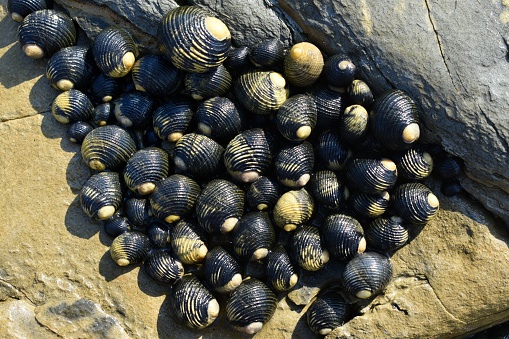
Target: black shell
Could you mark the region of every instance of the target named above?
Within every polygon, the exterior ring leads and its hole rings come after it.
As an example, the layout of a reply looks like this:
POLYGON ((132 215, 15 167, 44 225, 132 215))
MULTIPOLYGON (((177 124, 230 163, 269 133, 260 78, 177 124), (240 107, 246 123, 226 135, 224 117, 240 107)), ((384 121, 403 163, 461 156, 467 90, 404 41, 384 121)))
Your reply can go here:
POLYGON ((80 194, 80 202, 82 207, 86 214, 93 218, 100 220, 104 220, 109 218, 115 214, 119 208, 122 200, 122 193, 118 173, 114 172, 102 172, 91 176, 85 183, 82 188, 80 194))
POLYGON ((118 213, 107 219, 103 221, 103 228, 105 233, 110 237, 114 238, 123 233, 131 230, 132 227, 127 218, 118 213))
POLYGON ((123 172, 125 182, 130 190, 142 195, 147 195, 152 193, 157 182, 168 176, 169 168, 169 161, 167 152, 157 147, 147 147, 136 152, 129 158, 123 172))
POLYGON ((198 124, 198 128, 201 133, 219 142, 228 142, 241 131, 242 123, 240 114, 235 105, 230 99, 223 97, 214 97, 202 102, 198 107, 194 115, 194 119, 198 124))
POLYGON ((439 208, 439 202, 437 198, 429 188, 423 184, 415 182, 417 183, 406 183, 397 186, 392 194, 393 204, 397 214, 410 223, 421 224, 427 223, 431 218, 435 216, 439 208))
POLYGON ((131 72, 132 77, 136 90, 148 93, 150 95, 162 97, 171 95, 179 91, 184 77, 183 73, 172 65, 169 61, 162 56, 158 55, 146 55, 136 61, 133 66, 131 72))
POLYGON ((370 108, 374 100, 373 93, 369 87, 364 81, 355 79, 352 82, 347 89, 349 97, 352 103, 360 105, 368 109, 370 108))
POLYGON ((397 216, 392 216, 390 217, 381 217, 373 220, 365 230, 365 235, 368 247, 376 250, 385 251, 395 250, 403 246, 407 243, 409 235, 408 229, 403 220, 397 216))
POLYGON ((94 127, 88 123, 86 122, 81 121, 77 121, 74 123, 68 128, 67 133, 68 136, 70 141, 74 143, 81 144, 88 133, 94 129, 94 127))
POLYGON ((291 253, 293 258, 299 266, 308 271, 316 271, 322 269, 329 260, 329 251, 326 249, 319 231, 318 228, 311 226, 303 225, 296 230, 291 241, 291 253))
POLYGON ((87 89, 97 71, 97 69, 90 50, 87 48, 80 46, 69 46, 61 49, 52 56, 49 60, 46 69, 46 76, 53 87, 60 90, 65 91, 72 88, 82 90, 87 89))
POLYGON ((349 85, 354 79, 356 72, 356 67, 348 56, 339 54, 336 54, 329 57, 324 64, 323 71, 328 84, 334 87, 345 87, 349 85))
POLYGON ((87 96, 87 95, 80 91, 72 88, 71 90, 60 93, 54 100, 52 104, 52 114, 57 121, 64 124, 79 121, 86 121, 92 119, 93 105, 87 96))
POLYGON ((331 131, 327 130, 320 134, 314 146, 315 146, 316 154, 319 161, 324 167, 330 170, 335 171, 341 170, 352 155, 352 153, 347 144, 341 140, 339 136, 331 131))
POLYGON ((448 197, 450 197, 455 196, 461 194, 464 190, 459 180, 457 179, 453 179, 449 180, 443 181, 440 187, 441 193, 448 197))
POLYGON ((151 125, 153 111, 155 107, 155 102, 152 97, 142 92, 136 91, 122 94, 115 102, 114 110, 117 121, 124 127, 131 127, 135 129, 145 129, 151 125))
POLYGON ((454 179, 458 177, 462 171, 463 167, 463 163, 461 158, 455 156, 450 154, 446 154, 446 155, 438 158, 436 162, 436 166, 435 167, 434 172, 440 179, 445 180, 454 179))
POLYGON ((203 189, 196 202, 196 216, 201 227, 209 233, 217 232, 226 233, 232 231, 236 224, 243 214, 244 210, 244 192, 234 184, 229 181, 222 179, 213 179, 203 189))
POLYGON ((135 197, 130 197, 123 202, 123 210, 124 214, 132 225, 137 227, 144 228, 148 227, 151 219, 151 212, 150 203, 148 199, 135 197))
POLYGON ((266 258, 266 264, 267 278, 272 287, 278 291, 287 291, 294 287, 298 281, 298 276, 292 264, 287 252, 283 246, 278 245, 269 252, 266 258))
POLYGON ((433 169, 433 159, 431 155, 420 148, 413 147, 408 149, 398 158, 396 162, 398 169, 398 174, 405 179, 413 181, 417 180, 421 180, 429 176, 433 169))
POLYGON ((274 220, 277 226, 284 229, 286 231, 291 231, 296 229, 298 225, 302 224, 309 220, 314 210, 314 202, 310 194, 303 188, 296 190, 292 190, 285 193, 279 198, 274 208, 273 215, 274 220))
POLYGON ((77 37, 76 29, 72 20, 69 16, 59 11, 48 9, 42 9, 28 14, 23 20, 18 28, 18 41, 24 53, 31 58, 38 59, 44 57, 50 57, 62 48, 75 45, 77 37))
POLYGON ((407 147, 419 139, 420 133, 418 114, 415 104, 411 98, 401 90, 388 90, 375 99, 370 114, 370 124, 375 138, 381 142, 386 147, 392 149, 401 149, 407 147))
POLYGON ((313 173, 311 180, 311 184, 310 188, 311 192, 318 203, 322 204, 331 209, 337 209, 344 205, 349 196, 349 189, 344 185, 335 172, 328 170, 320 170, 313 173))
POLYGON ((110 248, 110 254, 115 263, 120 266, 125 266, 140 263, 145 259, 150 249, 150 242, 148 237, 144 234, 139 232, 130 231, 121 234, 114 239, 110 248))
POLYGON ((276 118, 276 124, 281 134, 287 139, 291 141, 300 141, 306 139, 311 133, 316 126, 317 116, 317 111, 314 97, 307 94, 297 94, 289 98, 282 104, 277 113, 276 118))
POLYGON ((123 78, 116 78, 108 76, 103 73, 101 73, 92 80, 90 87, 90 91, 94 100, 98 103, 104 103, 109 102, 119 97, 123 90, 124 80, 123 78))
POLYGON ((387 285, 391 280, 393 271, 391 262, 387 257, 375 252, 364 252, 356 255, 353 259, 348 262, 342 275, 342 279, 344 284, 345 290, 354 296, 360 299, 366 299, 380 293, 387 285))
POLYGON ((395 163, 391 160, 386 158, 378 159, 365 159, 357 158, 350 161, 345 170, 345 179, 346 177, 348 187, 369 194, 375 194, 390 188, 397 182, 397 168, 395 163))
POLYGON ((171 239, 170 232, 169 228, 168 228, 167 224, 157 219, 151 219, 149 225, 147 229, 147 234, 150 240, 152 248, 164 248, 169 247, 171 239))
POLYGON ((275 232, 267 212, 259 212, 257 211, 244 214, 235 227, 233 231, 233 247, 236 254, 242 258, 252 260, 260 260, 266 257, 269 251, 275 243, 275 232))
POLYGON ((252 183, 251 183, 246 193, 246 200, 248 204, 252 209, 256 209, 262 211, 268 210, 272 210, 282 193, 282 189, 281 185, 278 181, 273 179, 269 177, 262 176, 252 183))
POLYGON ((247 46, 242 46, 237 48, 232 46, 229 51, 228 55, 223 64, 230 72, 238 73, 246 69, 250 64, 249 56, 250 50, 247 46))
POLYGON ((83 159, 87 165, 93 169, 98 170, 108 169, 113 170, 118 169, 125 165, 130 156, 136 151, 136 145, 134 141, 127 131, 120 127, 115 125, 106 125, 94 129, 84 138, 81 148, 81 152, 83 159))
POLYGON ((339 125, 340 118, 344 111, 348 102, 346 93, 337 92, 323 86, 320 86, 313 89, 312 94, 315 100, 317 111, 317 122, 316 126, 325 129, 334 128, 339 125))
POLYGON ((171 228, 171 246, 174 252, 184 264, 196 264, 202 261, 205 257, 208 251, 208 249, 204 241, 204 236, 201 231, 197 222, 193 222, 185 220, 181 220, 171 228))
POLYGON ((370 218, 375 218, 382 215, 387 209, 389 205, 390 201, 390 196, 388 191, 383 191, 373 194, 369 194, 360 192, 356 192, 351 195, 349 199, 350 205, 354 212, 363 217, 370 218))
POLYGON ((202 73, 187 73, 184 80, 186 91, 196 100, 203 100, 218 96, 225 96, 228 92, 232 83, 232 77, 226 68, 222 65, 202 73))
POLYGON ((286 54, 284 62, 284 73, 289 83, 297 87, 306 87, 311 85, 317 81, 324 67, 324 61, 320 50, 314 45, 308 42, 301 42, 292 46, 287 54, 286 54))
POLYGON ((125 76, 130 72, 138 55, 138 49, 128 30, 118 27, 107 27, 100 32, 95 38, 92 45, 92 52, 97 65, 105 75, 116 78, 125 76))
POLYGON ((282 68, 283 62, 286 54, 286 50, 285 46, 281 43, 279 39, 275 38, 271 39, 265 39, 261 41, 251 48, 249 54, 249 58, 252 63, 257 67, 270 67, 271 69, 275 69, 282 68))
POLYGON ((364 252, 366 248, 366 242, 363 229, 360 223, 355 218, 342 214, 332 214, 326 218, 323 225, 320 229, 320 231, 326 247, 332 256, 340 260, 349 260, 355 256, 358 253, 364 252))
POLYGON ((113 110, 112 111, 112 106, 109 102, 105 102, 105 103, 100 104, 95 107, 92 113, 92 121, 98 126, 106 126, 104 125, 115 123, 116 121, 113 110))
POLYGON ((170 303, 173 314, 179 322, 186 324, 190 328, 200 329, 209 326, 217 317, 219 313, 219 305, 216 299, 206 287, 193 275, 185 275, 173 285, 170 297, 170 303))
POLYGON ((277 297, 264 283, 254 278, 248 278, 241 283, 229 296, 226 303, 226 316, 229 323, 237 330, 249 334, 253 334, 259 332, 267 321, 271 318, 275 311, 277 306, 277 297))
POLYGON ((38 10, 47 9, 48 5, 45 0, 8 0, 7 5, 7 9, 10 14, 12 19, 17 22, 21 22, 27 15, 38 10))
POLYGON ((343 114, 340 118, 339 127, 339 134, 343 140, 350 144, 354 144, 363 139, 364 139, 368 131, 368 127, 369 115, 365 108, 359 105, 351 105, 346 108, 343 114))
POLYGON ((182 277, 184 273, 184 269, 182 264, 178 260, 174 258, 168 250, 164 249, 160 249, 155 251, 150 252, 144 261, 143 266, 148 276, 155 280, 159 282, 171 284, 182 277))
POLYGON ((153 126, 156 133, 162 140, 167 140, 171 142, 176 142, 182 137, 188 128, 194 113, 193 104, 189 99, 182 97, 174 97, 157 107, 153 113, 153 126))
POLYGON ((326 292, 319 295, 312 303, 306 312, 307 322, 308 325, 312 331, 321 335, 326 335, 336 328, 342 325, 350 319, 351 307, 339 293, 335 290, 327 290, 326 292))
POLYGON ((200 193, 200 186, 192 179, 184 175, 178 174, 174 174, 159 181, 150 197, 150 203, 154 216, 169 223, 175 222, 179 220, 190 212, 194 206, 198 196, 200 193))
POLYGON ((220 20, 214 17, 208 11, 196 6, 180 6, 169 11, 162 19, 158 32, 158 38, 163 52, 177 68, 190 72, 204 72, 212 68, 219 66, 226 58, 230 49, 231 43, 231 36, 229 31, 225 24, 220 20))
POLYGON ((281 148, 275 158, 275 170, 278 180, 284 185, 291 188, 299 188, 305 186, 308 182, 310 180, 314 165, 314 153, 312 144, 306 141, 296 144, 290 144, 281 148))
POLYGON ((221 293, 229 293, 241 284, 242 280, 241 270, 240 266, 231 255, 220 246, 216 246, 207 253, 204 263, 204 269, 205 283, 214 291, 221 293))

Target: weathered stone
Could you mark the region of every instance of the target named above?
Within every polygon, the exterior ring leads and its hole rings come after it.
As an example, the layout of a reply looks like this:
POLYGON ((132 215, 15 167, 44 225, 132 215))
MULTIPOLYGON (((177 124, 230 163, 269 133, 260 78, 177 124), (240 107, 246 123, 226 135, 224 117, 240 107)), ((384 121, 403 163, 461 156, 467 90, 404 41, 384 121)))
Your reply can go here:
POLYGON ((53 338, 55 335, 49 330, 39 324, 35 318, 35 307, 26 300, 10 300, 0 304, 0 333, 2 337, 7 338, 25 339, 26 338, 53 338))

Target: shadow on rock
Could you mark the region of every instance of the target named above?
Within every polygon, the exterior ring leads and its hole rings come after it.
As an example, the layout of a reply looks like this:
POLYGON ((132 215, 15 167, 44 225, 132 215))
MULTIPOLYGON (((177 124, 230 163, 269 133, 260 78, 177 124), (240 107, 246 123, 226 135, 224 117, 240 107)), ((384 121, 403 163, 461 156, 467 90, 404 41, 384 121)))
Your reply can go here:
MULTIPOLYGON (((18 23, 11 19, 11 17, 7 15, 0 22, 0 30, 3 34, 0 40, 0 48, 3 48, 17 41, 17 35, 18 23)), ((19 45, 18 48, 19 50, 19 45)))
POLYGON ((165 284, 154 280, 148 276, 144 269, 143 264, 138 273, 138 286, 141 291, 150 296, 154 297, 158 297, 163 295, 167 293, 171 288, 169 284, 165 284))
MULTIPOLYGON (((29 97, 29 101, 33 109, 39 113, 50 112, 53 101, 61 92, 57 90, 50 85, 48 80, 44 74, 45 70, 40 70, 36 75, 40 77, 33 85, 30 91, 29 97)), ((59 136, 64 138, 65 133, 59 136)), ((35 76, 31 77, 35 79, 35 76)))
POLYGON ((72 203, 70 205, 66 212, 65 219, 65 225, 69 233, 75 236, 85 239, 89 239, 97 233, 100 229, 100 224, 97 222, 89 218, 82 209, 79 200, 79 196, 76 196, 72 203))
POLYGON ((77 151, 77 153, 73 155, 68 164, 66 171, 66 177, 67 183, 74 194, 79 194, 85 182, 89 179, 92 174, 90 169, 86 166, 82 159, 81 153, 77 151))
POLYGON ((128 273, 140 265, 130 265, 122 267, 117 265, 113 260, 110 254, 109 250, 103 254, 100 260, 99 265, 99 271, 101 275, 105 278, 105 281, 109 282, 115 279, 124 274, 128 273))

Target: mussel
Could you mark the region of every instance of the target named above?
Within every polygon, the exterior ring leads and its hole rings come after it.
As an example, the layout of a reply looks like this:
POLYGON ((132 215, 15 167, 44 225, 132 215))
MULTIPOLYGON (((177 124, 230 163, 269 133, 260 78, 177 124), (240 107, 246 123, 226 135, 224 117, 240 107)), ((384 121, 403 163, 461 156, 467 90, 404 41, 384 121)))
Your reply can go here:
POLYGON ((223 97, 215 97, 204 101, 198 107, 194 115, 195 120, 201 133, 221 143, 228 142, 241 131, 242 125, 241 116, 234 103, 230 99, 223 97))
POLYGON ((348 56, 341 54, 336 54, 329 57, 326 61, 323 67, 323 71, 326 79, 329 85, 334 88, 346 87, 353 81, 356 73, 356 66, 348 56))
POLYGON ((73 88, 76 89, 83 90, 87 89, 97 71, 96 66, 91 53, 90 49, 80 46, 70 46, 61 49, 50 57, 46 69, 46 76, 53 87, 60 90, 65 91, 73 88))
POLYGON ((350 216, 342 214, 332 214, 326 218, 323 225, 320 229, 320 231, 326 247, 332 256, 340 260, 349 260, 354 257, 357 253, 361 253, 365 251, 366 247, 366 240, 364 237, 364 231, 360 223, 354 218, 350 216))
POLYGON ((123 172, 125 181, 129 189, 141 195, 147 195, 152 193, 158 181, 162 180, 168 176, 169 168, 169 161, 167 152, 157 147, 147 147, 136 152, 129 158, 123 172))
POLYGON ((276 156, 274 165, 277 178, 284 185, 291 188, 299 188, 305 186, 311 178, 314 166, 314 152, 312 144, 306 140, 300 143, 293 143, 283 147, 279 151, 276 156))
POLYGON ((287 291, 294 287, 298 281, 298 276, 291 262, 289 255, 283 246, 279 245, 271 249, 271 251, 267 254, 266 261, 267 278, 272 287, 278 291, 287 291))
POLYGON ((246 193, 246 201, 251 208, 256 209, 261 211, 270 210, 274 207, 277 201, 282 193, 282 188, 280 183, 276 180, 266 176, 262 176, 252 183, 251 183, 246 193))
POLYGON ((81 121, 77 121, 71 125, 68 129, 67 134, 69 138, 70 141, 74 143, 81 144, 88 133, 94 129, 94 127, 88 123, 86 122, 81 121))
POLYGON ((233 231, 233 247, 236 254, 242 258, 252 260, 260 260, 266 257, 269 251, 275 243, 275 232, 267 212, 260 212, 256 211, 245 214, 239 220, 233 231))
POLYGON ((397 166, 393 161, 387 158, 377 159, 368 159, 356 158, 349 163, 345 170, 345 179, 346 177, 348 187, 355 189, 368 194, 375 194, 390 188, 396 183, 398 177, 397 174, 397 166))
POLYGON ((308 271, 317 271, 323 268, 328 261, 329 261, 330 255, 324 244, 318 228, 312 226, 304 225, 296 229, 291 241, 291 251, 293 258, 299 266, 308 271))
POLYGON ((153 114, 153 126, 156 133, 162 140, 167 140, 171 142, 176 142, 183 136, 188 128, 193 117, 194 112, 193 103, 188 99, 184 97, 175 97, 168 100, 156 108, 153 114))
POLYGON ((403 219, 395 215, 388 217, 380 217, 372 221, 365 230, 365 236, 369 248, 382 251, 389 251, 398 249, 406 244, 409 236, 408 229, 403 220, 403 219))
POLYGON ((320 293, 310 306, 306 312, 306 318, 308 325, 312 331, 321 335, 326 335, 336 328, 342 325, 350 319, 351 307, 337 290, 333 289, 331 290, 326 290, 324 293, 320 293))
POLYGON ((285 193, 279 198, 274 208, 273 215, 274 220, 277 226, 284 229, 286 231, 292 231, 296 229, 298 225, 302 224, 309 220, 314 210, 314 202, 310 194, 303 188, 296 190, 292 190, 285 193))
POLYGON ((329 130, 326 130, 320 134, 314 146, 315 146, 316 154, 319 161, 325 168, 333 171, 337 171, 342 169, 351 157, 352 153, 348 145, 340 139, 339 135, 336 134, 329 130))
POLYGON ((349 196, 349 189, 344 185, 335 172, 328 170, 321 170, 313 173, 311 180, 311 192, 318 203, 322 204, 331 209, 336 209, 344 205, 349 196))
POLYGON ((120 266, 125 266, 142 262, 146 257, 150 249, 150 243, 148 237, 143 233, 132 231, 128 231, 117 236, 113 241, 110 248, 110 254, 115 263, 120 266))
POLYGON ((114 172, 101 172, 91 176, 85 183, 82 188, 80 194, 80 203, 85 213, 92 218, 103 220, 110 218, 116 213, 120 206, 122 199, 122 195, 118 173, 114 172))
POLYGON ((159 282, 171 284, 178 280, 183 276, 184 272, 184 268, 181 262, 174 258, 170 252, 166 249, 160 249, 150 252, 144 261, 143 265, 146 273, 153 279, 159 282))
POLYGON ((218 65, 220 66, 201 73, 187 73, 184 80, 186 91, 196 100, 203 100, 218 96, 225 96, 229 91, 232 81, 232 77, 228 71, 223 65, 218 65))
POLYGON ((428 187, 421 183, 416 182, 414 183, 406 183, 398 185, 395 189, 392 195, 393 203, 396 213, 406 221, 417 224, 425 224, 438 213, 439 205, 439 200, 428 187))
POLYGON ((152 55, 146 55, 136 61, 133 66, 131 72, 132 77, 136 90, 144 92, 151 95, 160 97, 169 96, 178 92, 183 81, 184 76, 180 70, 176 68, 166 59, 163 56, 150 54, 152 55))
POLYGON ((7 0, 7 10, 11 16, 12 19, 17 22, 21 22, 27 15, 38 10, 48 9, 48 4, 46 0, 7 0))
POLYGON ((300 141, 306 139, 311 133, 316 125, 317 117, 317 111, 315 101, 312 95, 304 94, 297 94, 289 98, 282 104, 277 113, 276 118, 276 123, 279 130, 285 138, 291 141, 300 141))
POLYGON ((131 127, 135 129, 145 129, 151 125, 153 111, 155 107, 155 102, 153 98, 145 93, 136 91, 122 94, 119 98, 115 100, 114 112, 117 120, 123 127, 131 127))
POLYGON ((107 27, 100 32, 95 38, 92 45, 92 52, 97 65, 105 75, 116 78, 125 76, 130 72, 135 62, 138 55, 138 50, 137 46, 128 30, 118 27, 107 27))
POLYGON ((225 249, 218 245, 208 252, 204 261, 204 268, 205 282, 211 289, 220 293, 229 293, 241 284, 242 280, 241 270, 240 266, 230 254, 225 249))
POLYGON ((321 51, 314 44, 307 42, 301 42, 292 46, 286 55, 284 61, 284 73, 289 83, 298 87, 306 87, 311 85, 317 81, 324 67, 324 60, 321 51))
POLYGON ((205 237, 200 228, 197 222, 188 220, 181 220, 171 228, 171 246, 173 251, 184 264, 197 264, 203 260, 208 252, 208 248, 204 241, 205 237))
POLYGON ((74 89, 60 93, 55 99, 52 104, 52 113, 54 118, 59 122, 63 124, 76 122, 77 121, 87 121, 91 119, 93 110, 94 109, 93 105, 86 94, 78 90, 74 89))

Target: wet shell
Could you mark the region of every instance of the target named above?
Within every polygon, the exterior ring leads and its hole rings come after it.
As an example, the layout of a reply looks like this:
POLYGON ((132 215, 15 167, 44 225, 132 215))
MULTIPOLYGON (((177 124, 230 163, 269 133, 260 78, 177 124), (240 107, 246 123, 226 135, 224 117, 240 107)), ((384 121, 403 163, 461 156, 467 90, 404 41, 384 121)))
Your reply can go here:
POLYGON ((356 67, 348 56, 339 54, 335 54, 328 58, 324 65, 323 70, 326 79, 329 85, 336 88, 349 86, 354 79, 356 72, 356 67))
POLYGON ((132 77, 136 90, 148 93, 150 95, 162 97, 171 95, 179 91, 183 80, 183 75, 181 71, 176 68, 166 59, 162 56, 158 55, 146 55, 135 62, 131 70, 132 77))
POLYGON ((343 115, 341 116, 339 124, 339 134, 343 140, 350 144, 354 144, 363 139, 364 139, 368 131, 368 127, 369 115, 364 107, 359 105, 351 105, 346 108, 343 115))
POLYGON ((345 170, 345 179, 346 177, 348 187, 369 194, 374 194, 389 189, 396 183, 397 177, 397 168, 395 163, 391 160, 386 158, 378 159, 364 159, 356 158, 349 163, 345 170))
POLYGON ((282 189, 281 184, 277 181, 269 177, 261 176, 255 181, 250 185, 246 193, 246 200, 251 208, 256 209, 260 211, 271 210, 275 205, 282 193, 282 189))
POLYGON ((100 220, 104 220, 109 218, 115 214, 119 208, 122 200, 122 195, 118 173, 114 172, 101 172, 90 177, 85 183, 80 192, 80 202, 83 209, 88 216, 100 220))
POLYGON ((454 179, 458 177, 461 173, 463 168, 463 163, 461 158, 455 156, 450 154, 446 154, 445 156, 438 158, 435 168, 434 172, 440 179, 445 180, 454 179))
POLYGON ((226 58, 230 49, 231 43, 231 36, 229 31, 225 24, 220 20, 214 17, 208 12, 196 6, 181 6, 168 11, 166 15, 162 18, 158 33, 158 38, 163 52, 177 68, 190 72, 204 72, 212 68, 219 66, 226 58))
POLYGON ((440 187, 441 193, 448 197, 450 197, 455 196, 461 194, 464 190, 459 180, 455 179, 451 179, 443 182, 440 187))
POLYGON ((260 260, 266 257, 269 251, 275 243, 275 232, 267 212, 259 212, 257 211, 244 214, 235 227, 233 231, 233 247, 236 254, 242 258, 252 260, 260 260))
POLYGON ((194 133, 190 133, 184 135, 177 141, 173 156, 176 167, 185 172, 195 177, 204 178, 209 178, 215 176, 219 171, 222 165, 222 157, 224 152, 224 148, 212 139, 203 135, 194 133))
POLYGON ((151 217, 151 212, 150 203, 148 199, 135 197, 127 198, 123 203, 123 208, 124 214, 128 219, 131 224, 137 227, 145 228, 149 225, 151 217))
POLYGON ((109 237, 114 238, 118 236, 123 233, 130 231, 132 227, 127 218, 118 213, 107 219, 103 221, 103 227, 104 231, 109 237))
POLYGON ((377 97, 373 104, 370 114, 370 124, 375 137, 378 140, 386 147, 392 149, 401 149, 409 146, 420 138, 420 130, 417 109, 412 99, 402 91, 398 90, 390 90, 377 97))
POLYGON ((150 249, 150 245, 149 238, 145 235, 139 232, 130 231, 121 234, 114 239, 111 245, 110 250, 111 257, 118 266, 125 266, 140 263, 145 259, 150 249))
POLYGON ((420 183, 406 183, 397 186, 394 191, 392 196, 393 200, 393 204, 397 214, 403 218, 406 221, 417 224, 425 224, 432 218, 435 216, 439 208, 439 203, 438 199, 428 187, 420 183))
POLYGON ((347 90, 349 95, 350 100, 355 104, 361 105, 367 109, 370 108, 374 100, 373 93, 369 87, 364 81, 360 80, 353 80, 351 84, 349 85, 347 90))
POLYGON ((99 105, 95 107, 92 113, 92 121, 98 126, 103 126, 117 122, 113 112, 111 104, 107 102, 99 105))
POLYGON ((158 182, 150 198, 150 203, 154 216, 169 223, 175 222, 179 220, 190 212, 194 206, 197 198, 200 193, 200 187, 194 180, 184 175, 174 174, 158 182))
POLYGON ((76 121, 75 123, 70 126, 67 132, 70 141, 74 143, 81 144, 88 133, 94 129, 93 126, 86 122, 80 121, 76 121))
POLYGON ((308 42, 301 42, 301 43, 294 44, 286 55, 284 62, 284 73, 289 83, 298 87, 303 87, 310 86, 317 81, 324 67, 324 61, 320 50, 314 45, 308 42))
POLYGON ((342 279, 344 284, 345 290, 354 296, 360 299, 366 299, 380 293, 385 288, 392 278, 393 269, 389 258, 375 252, 364 252, 356 255, 353 259, 348 262, 342 275, 342 279))
POLYGON ((219 142, 228 142, 241 131, 242 123, 240 114, 235 105, 230 99, 222 97, 214 97, 203 102, 197 109, 194 116, 195 121, 198 123, 198 128, 201 133, 219 142))
POLYGON ((273 217, 275 222, 278 227, 282 228, 286 231, 291 231, 296 230, 297 226, 304 223, 310 219, 314 209, 314 203, 310 194, 303 188, 296 190, 292 190, 285 193, 279 198, 274 208, 273 217))
POLYGON ((178 321, 185 324, 191 328, 200 329, 209 326, 217 317, 219 313, 219 305, 216 299, 204 285, 193 275, 185 275, 174 284, 171 291, 170 302, 172 312, 178 321))
POLYGON ((346 93, 336 92, 326 87, 320 86, 313 89, 312 94, 315 100, 317 111, 317 121, 316 126, 324 129, 328 129, 334 126, 338 126, 340 122, 340 118, 344 111, 348 102, 346 93))
POLYGON ((429 176, 433 169, 433 159, 431 155, 423 150, 418 148, 413 147, 407 150, 398 158, 396 163, 398 168, 398 173, 405 179, 413 181, 417 180, 421 180, 429 176))
POLYGON ((86 121, 91 119, 94 107, 88 97, 83 92, 73 89, 61 93, 55 98, 52 104, 52 114, 57 121, 63 124, 79 121, 86 121))
POLYGON ((317 116, 317 111, 315 101, 312 95, 304 94, 298 94, 289 98, 282 104, 277 113, 276 118, 276 123, 279 131, 285 138, 291 141, 300 141, 306 139, 311 133, 316 126, 317 116))
POLYGON ((10 14, 12 19, 17 22, 21 22, 27 15, 38 10, 48 9, 47 2, 44 0, 8 0, 7 5, 7 9, 10 14))
POLYGON ((150 253, 145 260, 143 264, 146 273, 153 279, 159 282, 171 284, 178 280, 183 276, 184 272, 184 268, 181 262, 174 258, 168 250, 164 249, 160 249, 150 253))
POLYGON ((204 236, 201 231, 197 222, 192 222, 184 220, 181 220, 172 227, 171 232, 171 246, 173 251, 184 264, 196 264, 202 261, 205 257, 208 251, 208 249, 204 241, 204 236))
POLYGON ((266 258, 267 268, 266 266, 268 282, 278 291, 287 291, 294 287, 298 281, 298 276, 291 262, 287 252, 283 246, 275 246, 268 254, 266 258))
POLYGON ((130 157, 124 169, 124 179, 129 189, 142 195, 147 195, 152 193, 157 183, 168 176, 169 168, 169 161, 167 152, 157 147, 148 147, 138 151, 130 157))
POLYGON ((326 218, 323 225, 320 230, 326 247, 332 256, 340 260, 349 260, 355 256, 358 253, 364 252, 366 248, 366 242, 363 229, 360 223, 352 217, 342 214, 332 214, 326 218))
POLYGON ((153 124, 156 134, 163 140, 167 140, 171 142, 176 142, 182 137, 188 128, 194 113, 193 104, 189 99, 182 97, 176 97, 167 101, 155 109, 153 113, 153 124))
POLYGON ((53 87, 60 90, 65 91, 73 88, 75 89, 84 90, 88 87, 97 71, 95 63, 89 49, 81 46, 69 46, 61 49, 52 56, 49 60, 46 69, 46 76, 53 87))
POLYGON ((299 266, 308 271, 316 271, 322 269, 329 260, 329 251, 326 249, 318 229, 316 227, 304 225, 296 230, 291 241, 291 251, 293 258, 299 266))
POLYGON ((261 41, 254 46, 249 53, 249 58, 252 63, 257 67, 269 67, 273 69, 282 68, 284 59, 286 54, 286 50, 285 46, 281 43, 279 39, 275 38, 273 39, 266 39, 261 41))
POLYGON ((114 110, 117 121, 124 127, 131 127, 135 129, 144 129, 150 126, 152 122, 152 116, 155 105, 155 101, 148 95, 142 92, 137 91, 135 92, 125 93, 118 98, 115 102, 115 108, 114 110))
POLYGON ((227 233, 233 230, 236 224, 243 214, 244 210, 244 192, 234 184, 224 179, 216 179, 210 181, 203 189, 197 200, 196 207, 196 214, 199 223, 203 229, 210 233, 216 232, 227 233))
POLYGON ((351 307, 339 293, 335 290, 329 290, 322 294, 321 294, 315 299, 306 312, 307 321, 308 325, 312 331, 321 335, 326 335, 336 328, 342 325, 349 320, 351 307))
POLYGON ((85 138, 81 147, 81 153, 84 161, 92 169, 101 171, 107 169, 113 170, 118 169, 125 165, 130 156, 136 151, 136 145, 134 141, 127 131, 120 127, 115 125, 107 125, 93 129, 85 138))
POLYGON ((249 57, 250 49, 246 46, 242 46, 237 48, 231 47, 228 53, 228 55, 223 64, 230 72, 238 73, 246 69, 250 65, 250 61, 249 57))
POLYGON ((372 221, 366 229, 365 232, 368 247, 376 250, 385 251, 395 250, 403 246, 407 243, 409 235, 408 230, 403 220, 397 216, 392 216, 388 218, 384 217, 378 218, 372 221))
POLYGON ((206 284, 213 290, 220 293, 229 293, 241 284, 242 280, 241 270, 240 266, 230 254, 224 250, 221 246, 217 246, 207 253, 204 263, 204 272, 206 284))
POLYGON ((147 229, 147 234, 150 240, 152 248, 164 248, 169 247, 171 238, 169 229, 167 225, 163 222, 156 219, 151 219, 149 225, 147 229))
POLYGON ((275 170, 278 180, 284 185, 291 188, 299 188, 305 186, 308 182, 310 180, 314 165, 314 153, 312 144, 306 141, 304 141, 298 144, 292 144, 281 148, 275 159, 275 170))
POLYGON ((232 77, 226 68, 222 65, 202 73, 187 73, 184 80, 186 91, 196 100, 203 100, 218 96, 225 96, 228 92, 232 83, 232 77))
POLYGON ((24 53, 30 58, 37 59, 44 57, 50 57, 62 48, 75 45, 76 41, 76 29, 71 18, 65 14, 56 10, 45 9, 38 10, 27 15, 23 20, 18 28, 18 41, 24 53))
POLYGON ((328 130, 320 134, 315 144, 316 155, 319 161, 325 168, 333 171, 337 171, 341 170, 352 155, 351 151, 346 143, 342 141, 338 135, 328 130))
POLYGON ((334 171, 326 170, 322 170, 314 173, 311 179, 311 192, 318 203, 322 204, 331 209, 336 209, 344 205, 349 196, 348 188, 344 185, 342 183, 334 171))
POLYGON ((138 49, 131 35, 126 29, 117 27, 107 27, 100 32, 95 38, 92 45, 92 52, 97 65, 105 75, 116 78, 125 76, 130 72, 138 55, 138 49))
POLYGON ((254 278, 248 278, 241 283, 230 295, 226 303, 226 315, 228 322, 237 330, 249 334, 253 334, 259 332, 267 321, 271 318, 275 311, 277 306, 277 297, 264 283, 254 278))
POLYGON ((98 103, 104 103, 109 102, 119 97, 123 90, 124 78, 118 78, 110 77, 101 72, 100 74, 93 79, 90 87, 90 91, 94 99, 98 103))
POLYGON ((351 208, 360 216, 368 218, 375 218, 382 215, 388 207, 390 202, 390 196, 388 191, 382 191, 375 194, 368 194, 360 192, 356 192, 351 195, 349 200, 351 208))
POLYGON ((250 71, 240 75, 237 79, 233 86, 234 93, 239 102, 249 111, 255 114, 266 115, 275 113, 287 99, 289 94, 286 85, 286 79, 279 73, 271 71, 250 71))

